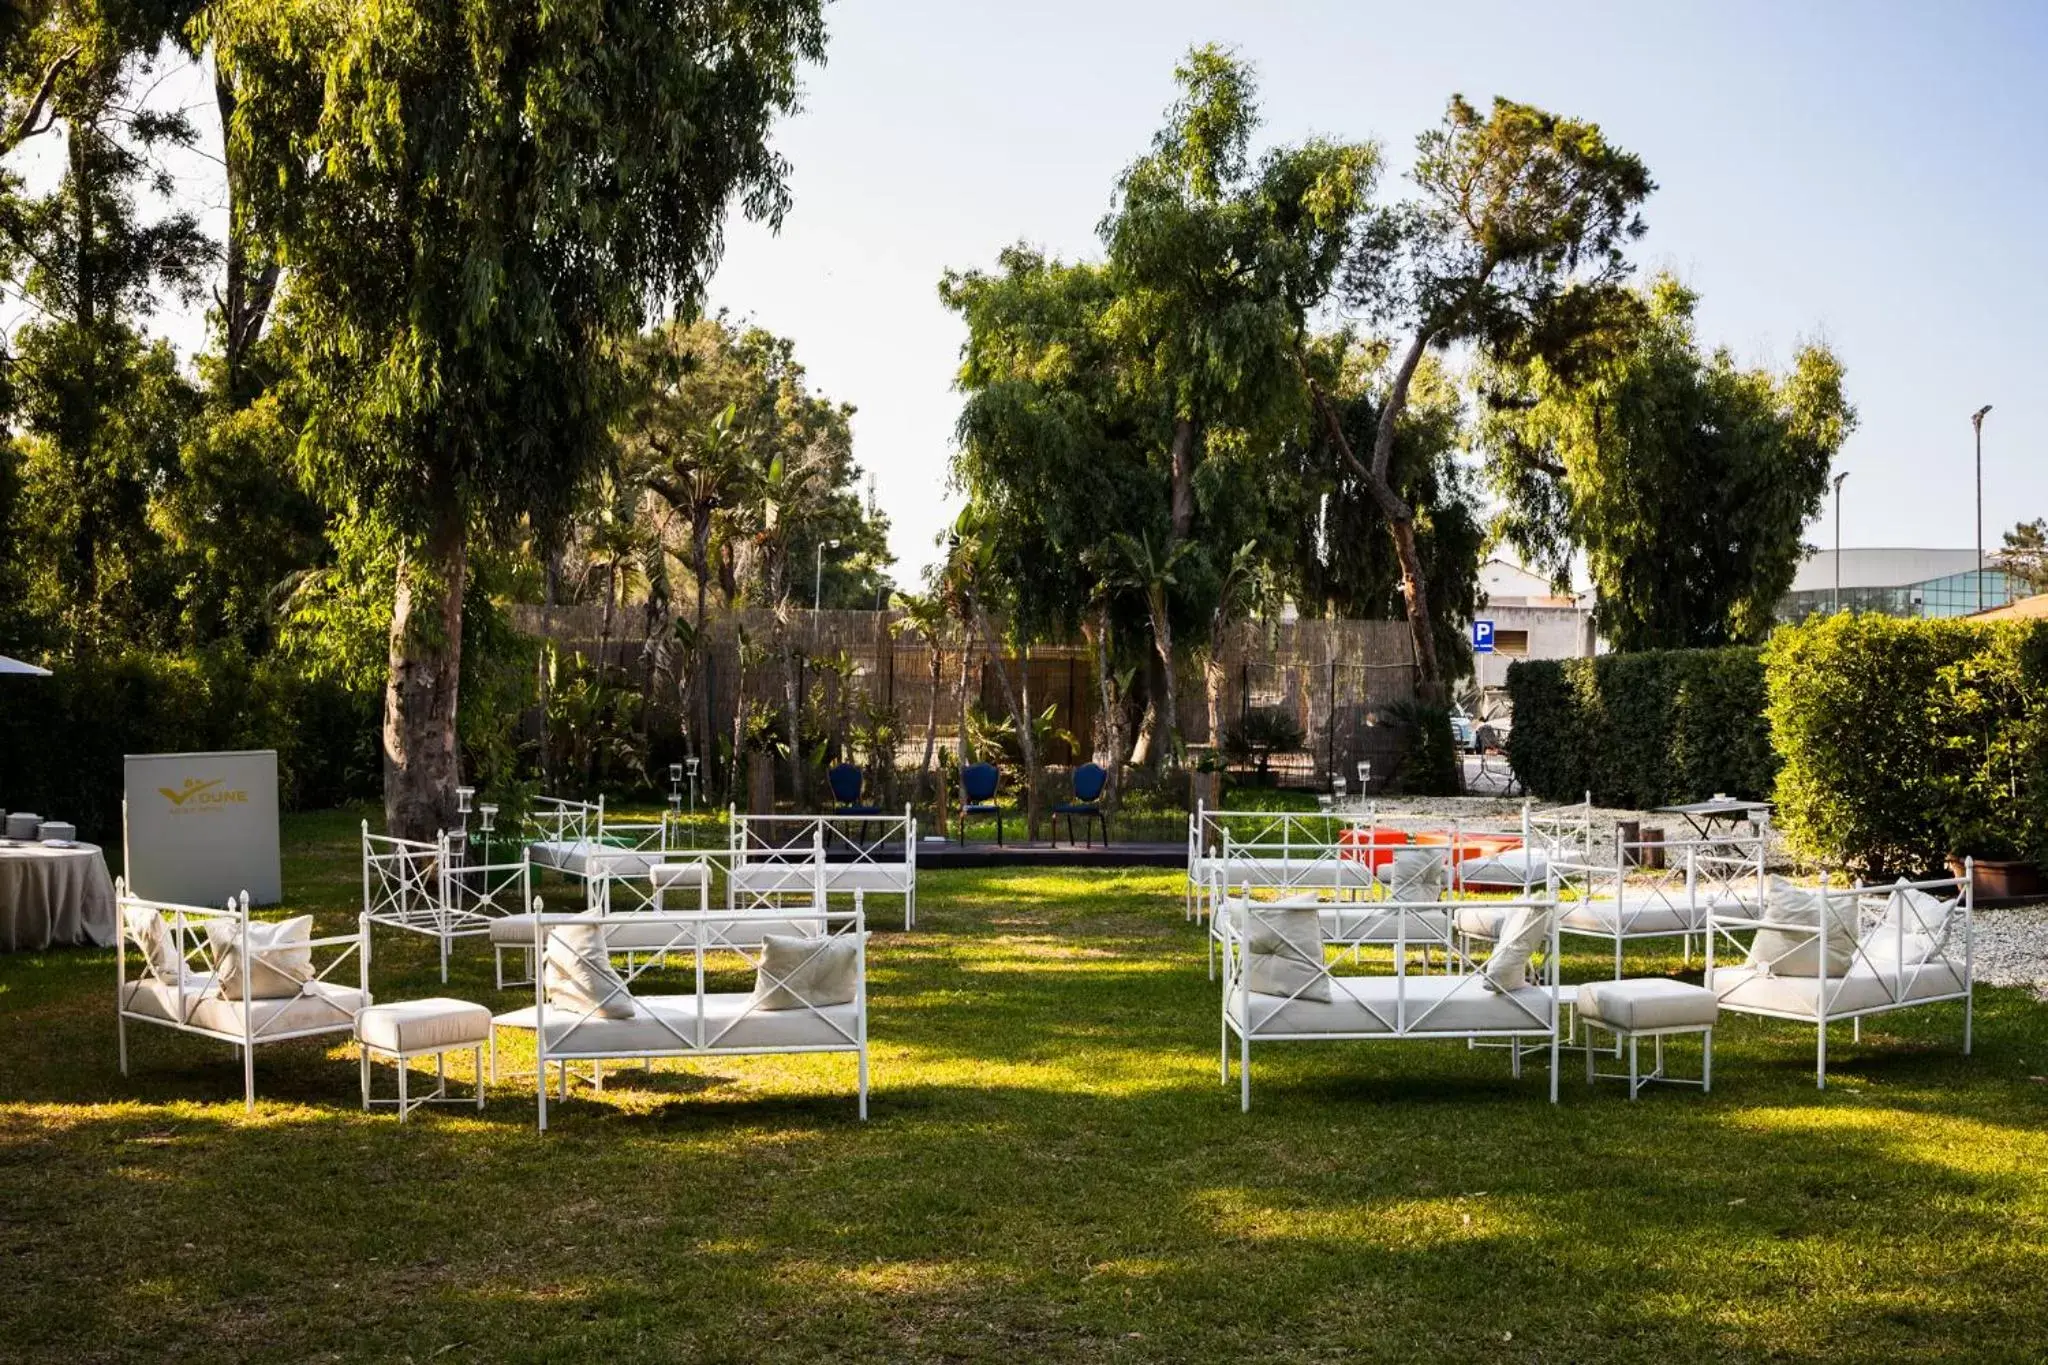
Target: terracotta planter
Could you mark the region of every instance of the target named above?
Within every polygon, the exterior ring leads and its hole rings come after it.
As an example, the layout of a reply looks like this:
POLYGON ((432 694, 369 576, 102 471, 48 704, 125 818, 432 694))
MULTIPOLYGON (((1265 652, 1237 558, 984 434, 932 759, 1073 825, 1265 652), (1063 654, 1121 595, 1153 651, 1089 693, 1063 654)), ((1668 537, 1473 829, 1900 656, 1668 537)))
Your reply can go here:
MULTIPOLYGON (((1973 863, 1973 894, 1980 900, 2016 899, 2039 896, 2043 890, 2042 870, 2034 863, 2017 860, 1975 859, 1973 863)), ((1947 860, 1952 875, 1959 877, 1963 874, 1963 858, 1953 855, 1947 860)))
POLYGON ((748 766, 748 810, 751 815, 772 815, 775 809, 775 762, 771 755, 757 753, 749 755, 748 766))

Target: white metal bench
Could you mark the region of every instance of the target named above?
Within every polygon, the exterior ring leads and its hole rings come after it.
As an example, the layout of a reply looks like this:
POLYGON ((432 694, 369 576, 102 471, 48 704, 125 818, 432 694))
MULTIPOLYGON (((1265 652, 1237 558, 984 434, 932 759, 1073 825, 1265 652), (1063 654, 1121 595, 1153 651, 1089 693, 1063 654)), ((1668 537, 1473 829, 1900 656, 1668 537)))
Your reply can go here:
POLYGON ((227 1043, 237 1048, 243 1062, 245 1107, 253 1111, 255 1095, 254 1049, 262 1045, 353 1031, 358 1013, 369 1004, 369 921, 361 916, 355 933, 315 937, 271 947, 252 945, 247 892, 216 909, 148 900, 128 894, 124 879, 115 885, 121 937, 117 948, 117 1029, 120 1071, 129 1074, 128 1024, 142 1023, 227 1043), (222 974, 231 961, 245 983, 260 970, 299 978, 295 993, 230 999, 222 974), (140 970, 131 975, 131 954, 140 957, 140 970))
POLYGON ((458 938, 488 935, 491 923, 504 915, 519 913, 531 898, 531 870, 528 861, 492 864, 467 861, 461 834, 443 834, 432 843, 371 834, 366 820, 362 823, 363 911, 369 923, 420 933, 437 940, 441 981, 447 982, 450 949, 458 938))
POLYGON ((790 880, 790 864, 822 857, 826 897, 849 897, 855 893, 903 897, 905 931, 915 928, 918 824, 908 804, 901 815, 854 814, 752 815, 729 810, 730 847, 727 871, 727 908, 740 908, 750 900, 782 893, 790 880))

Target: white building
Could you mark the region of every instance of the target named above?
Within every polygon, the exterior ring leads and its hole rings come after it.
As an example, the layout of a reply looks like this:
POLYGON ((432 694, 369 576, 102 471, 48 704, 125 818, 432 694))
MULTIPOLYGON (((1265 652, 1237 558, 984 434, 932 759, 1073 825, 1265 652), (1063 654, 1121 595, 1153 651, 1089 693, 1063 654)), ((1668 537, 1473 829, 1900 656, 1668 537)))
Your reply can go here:
POLYGON ((1974 549, 1883 547, 1809 551, 1776 613, 1781 621, 1795 621, 1837 609, 1875 612, 1904 617, 1952 617, 2003 605, 2025 592, 2024 586, 1997 567, 1994 556, 1987 554, 1981 564, 1974 549))
POLYGON ((1598 649, 1592 618, 1593 595, 1590 591, 1560 594, 1547 579, 1505 559, 1493 558, 1481 565, 1479 576, 1481 603, 1476 619, 1492 622, 1494 647, 1492 654, 1474 654, 1474 683, 1483 692, 1505 688, 1507 668, 1519 658, 1556 659, 1592 656, 1598 649))

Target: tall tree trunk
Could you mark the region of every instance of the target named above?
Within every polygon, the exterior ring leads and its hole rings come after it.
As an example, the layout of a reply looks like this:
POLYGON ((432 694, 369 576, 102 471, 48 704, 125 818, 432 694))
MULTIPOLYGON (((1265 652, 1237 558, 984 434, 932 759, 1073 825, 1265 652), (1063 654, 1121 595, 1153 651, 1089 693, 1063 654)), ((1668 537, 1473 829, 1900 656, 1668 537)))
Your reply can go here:
POLYGON ((1123 742, 1123 700, 1118 694, 1110 646, 1110 625, 1107 607, 1099 611, 1096 619, 1084 626, 1084 633, 1093 644, 1101 708, 1101 728, 1107 778, 1102 803, 1105 808, 1114 811, 1116 805, 1125 758, 1123 742))
POLYGON ((1177 683, 1173 659, 1174 646, 1170 619, 1163 589, 1147 593, 1148 610, 1161 673, 1161 690, 1156 702, 1158 735, 1154 739, 1161 751, 1157 761, 1162 764, 1171 760, 1172 749, 1178 737, 1177 702, 1177 683))
POLYGON ((427 841, 452 823, 455 787, 459 780, 457 718, 466 564, 466 523, 461 506, 450 497, 424 541, 401 551, 390 634, 384 725, 384 779, 387 830, 396 837, 427 841))
MULTIPOLYGON (((224 386, 231 400, 238 406, 257 397, 244 386, 248 353, 261 335, 280 274, 280 266, 269 249, 262 250, 260 264, 252 262, 250 247, 250 218, 245 168, 232 136, 224 136, 223 154, 228 206, 223 287, 218 300, 222 321, 222 362, 224 386)), ((230 83, 216 77, 216 99, 222 130, 232 130, 237 102, 230 83)))
POLYGON ((936 728, 939 720, 941 696, 943 691, 943 658, 936 640, 928 641, 929 670, 931 689, 925 731, 925 739, 913 801, 920 802, 924 800, 936 751, 936 728))
POLYGON ((783 680, 786 715, 786 731, 792 778, 792 796, 800 810, 807 804, 807 756, 803 753, 801 741, 802 695, 798 652, 787 636, 778 616, 777 632, 779 653, 783 662, 783 680))
POLYGON ((1176 420, 1169 452, 1171 476, 1171 537, 1174 542, 1184 541, 1190 536, 1195 508, 1193 488, 1194 459, 1197 431, 1195 421, 1184 417, 1176 420))
POLYGON ((1035 738, 1017 687, 986 612, 976 602, 973 609, 986 651, 995 664, 999 683, 1005 701, 1015 721, 1025 768, 1027 826, 1029 838, 1035 841, 1039 834, 1038 763, 1035 738))
POLYGON ((708 530, 711 508, 705 506, 692 508, 692 574, 695 581, 693 667, 694 707, 691 752, 697 754, 708 778, 710 774, 710 746, 711 722, 709 689, 705 685, 705 672, 709 657, 709 643, 705 635, 707 619, 707 589, 710 572, 708 558, 708 530))
POLYGON ((1414 337, 1399 367, 1379 417, 1371 465, 1361 461, 1345 434, 1332 402, 1311 378, 1308 382, 1311 399, 1333 443, 1365 485, 1385 519, 1402 571, 1401 586, 1416 658, 1418 699, 1441 705, 1446 698, 1445 684, 1435 646, 1431 608, 1415 538, 1413 508, 1393 490, 1388 474, 1398 419, 1405 406, 1413 378, 1432 336, 1424 330, 1414 337))

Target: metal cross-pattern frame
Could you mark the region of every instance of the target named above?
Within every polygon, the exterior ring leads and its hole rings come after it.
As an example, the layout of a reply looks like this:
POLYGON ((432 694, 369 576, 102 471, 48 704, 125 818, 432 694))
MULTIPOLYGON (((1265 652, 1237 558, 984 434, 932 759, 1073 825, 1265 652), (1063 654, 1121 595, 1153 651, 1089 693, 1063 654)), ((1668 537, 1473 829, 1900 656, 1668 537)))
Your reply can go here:
POLYGON ((249 897, 245 891, 219 909, 150 900, 129 895, 124 878, 116 882, 116 903, 120 935, 117 945, 117 1037, 120 1074, 128 1075, 128 1023, 145 1023, 232 1044, 239 1048, 244 1070, 245 1109, 255 1109, 254 1051, 257 1045, 353 1031, 358 1010, 372 1002, 369 986, 370 941, 368 916, 360 916, 355 934, 321 936, 287 944, 254 947, 250 941, 249 897), (248 964, 305 953, 313 967, 294 1000, 310 996, 332 1007, 333 1017, 311 1025, 279 1027, 288 1010, 281 1006, 261 1024, 255 1019, 262 999, 230 1001, 243 1027, 229 1031, 196 1023, 198 1007, 210 1000, 225 1000, 220 973, 231 955, 246 981, 248 964), (180 966, 177 982, 163 981, 150 959, 146 939, 152 922, 162 926, 180 966), (135 1008, 139 994, 154 985, 169 992, 172 1019, 135 1008), (358 981, 354 988, 340 987, 333 978, 353 960, 358 981), (144 971, 131 979, 128 970, 130 950, 140 953, 144 971))
POLYGON ((458 938, 487 935, 493 919, 519 912, 530 899, 531 870, 525 858, 509 863, 476 863, 462 857, 462 833, 443 833, 432 843, 371 834, 366 820, 361 825, 363 880, 363 912, 368 922, 422 934, 437 940, 441 981, 447 982, 450 948, 458 938))
POLYGON ((1829 1025, 1851 1020, 1854 1040, 1860 1041, 1863 1017, 1955 1001, 1963 1004, 1962 1053, 1971 1054, 1974 1017, 1974 860, 1966 858, 1961 876, 1869 886, 1854 881, 1842 886, 1824 874, 1815 893, 1820 899, 1817 925, 1773 919, 1767 902, 1735 914, 1710 909, 1705 985, 1716 993, 1722 1011, 1789 1020, 1816 1026, 1816 1088, 1825 1088, 1829 1025), (1745 998, 1745 989, 1764 979, 1813 983, 1796 991, 1801 998, 1793 1008, 1745 998), (1857 927, 1849 967, 1837 975, 1828 973, 1829 948, 1837 945, 1842 924, 1857 927), (1816 974, 1774 973, 1773 964, 1809 945, 1814 951, 1816 974), (1755 933, 1766 928, 1791 941, 1776 957, 1758 962, 1752 952, 1755 933), (1845 999, 1853 985, 1868 990, 1863 1003, 1845 999), (1921 906, 1908 891, 1934 899, 1939 909, 1921 906), (1739 965, 1721 960, 1723 954, 1739 954, 1739 965), (1908 963, 1909 947, 1922 956, 1908 963))
MULTIPOLYGON (((1540 980, 1533 984, 1545 998, 1541 1009, 1517 993, 1501 993, 1485 978, 1482 962, 1456 943, 1444 943, 1447 971, 1431 976, 1433 999, 1411 1002, 1409 994, 1407 915, 1396 917, 1393 944, 1364 940, 1392 948, 1392 1004, 1347 995, 1381 1027, 1359 1030, 1291 1032, 1273 1022, 1311 985, 1306 979, 1285 997, 1260 997, 1279 1001, 1260 1010, 1245 984, 1248 927, 1284 910, 1303 907, 1253 900, 1248 886, 1233 900, 1223 948, 1224 970, 1220 1024, 1219 1075, 1225 1085, 1229 1080, 1231 1034, 1238 1037, 1241 1108, 1249 1110, 1252 1042, 1310 1041, 1509 1040, 1511 1075, 1519 1077, 1530 1038, 1547 1045, 1550 1056, 1550 1100, 1558 1101, 1559 1003, 1559 951, 1554 887, 1547 883, 1544 897, 1500 903, 1508 910, 1526 910, 1543 917, 1540 980), (1453 1002, 1476 997, 1497 1001, 1503 1018, 1497 1027, 1473 1028, 1468 1025, 1432 1025, 1433 1018, 1453 1002)), ((1363 946, 1339 934, 1334 937, 1318 913, 1326 973, 1328 950, 1363 946)), ((1333 991, 1356 977, 1328 974, 1333 991)))
POLYGON ((918 837, 918 823, 908 803, 901 815, 865 814, 751 815, 729 808, 730 848, 729 908, 757 886, 775 886, 782 878, 776 866, 793 856, 805 858, 813 847, 823 852, 825 895, 843 897, 858 891, 904 898, 904 930, 915 928, 918 837))
MULTIPOLYGON (((729 1036, 740 1022, 764 1011, 760 988, 736 1014, 721 1023, 708 1017, 707 959, 720 954, 735 955, 760 976, 765 947, 737 940, 726 931, 739 919, 759 917, 748 911, 649 912, 631 917, 637 930, 665 930, 667 941, 634 950, 648 955, 645 961, 631 961, 601 998, 580 1009, 549 1005, 544 973, 538 973, 530 1024, 517 1013, 498 1017, 499 1026, 531 1028, 535 1036, 537 1121, 542 1132, 548 1127, 549 1065, 558 1067, 560 1095, 566 1097, 572 1064, 590 1063, 594 1079, 601 1085, 602 1062, 702 1056, 819 1053, 854 1053, 858 1059, 858 1109, 866 1119, 869 1084, 864 893, 856 890, 851 910, 818 910, 825 932, 801 937, 825 939, 848 934, 855 946, 855 995, 852 1028, 827 1013, 838 1006, 815 1004, 784 975, 768 981, 794 995, 799 1004, 777 1014, 800 1014, 821 1023, 832 1037, 824 1041, 769 1045, 730 1042, 729 1036), (635 999, 633 985, 656 963, 683 954, 694 962, 694 991, 668 1000, 692 1000, 695 1006, 679 1018, 635 1000, 634 1028, 645 1031, 650 1021, 663 1037, 657 1046, 647 1046, 644 1037, 631 1047, 606 1040, 608 1022, 599 1013, 612 1000, 635 999)), ((566 930, 594 930, 604 936, 607 924, 575 916, 535 914, 533 951, 537 961, 545 961, 550 937, 566 930)), ((797 969, 825 950, 822 942, 797 969)))
POLYGON ((1638 941, 1681 938, 1683 959, 1689 965, 1694 941, 1706 937, 1710 909, 1761 905, 1767 889, 1765 837, 1726 834, 1691 840, 1626 840, 1618 827, 1603 859, 1559 859, 1553 864, 1562 898, 1561 932, 1611 945, 1615 980, 1623 979, 1625 945, 1638 941))

